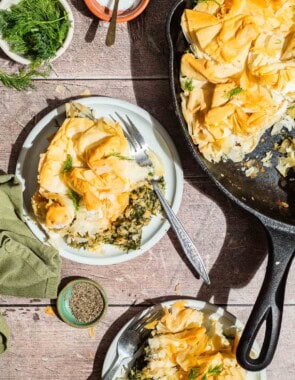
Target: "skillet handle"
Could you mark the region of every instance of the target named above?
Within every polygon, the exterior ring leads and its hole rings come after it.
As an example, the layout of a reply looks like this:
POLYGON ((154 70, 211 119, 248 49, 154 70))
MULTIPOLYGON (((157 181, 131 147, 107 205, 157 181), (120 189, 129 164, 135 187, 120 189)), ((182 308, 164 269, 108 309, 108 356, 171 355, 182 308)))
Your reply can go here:
POLYGON ((247 370, 252 371, 259 371, 267 367, 272 360, 276 349, 279 337, 281 325, 284 301, 285 288, 288 274, 295 251, 295 235, 290 234, 267 227, 270 239, 270 253, 265 278, 260 292, 240 340, 237 350, 237 359, 241 366, 247 370), (254 359, 250 353, 255 339, 261 327, 264 322, 266 322, 266 327, 264 340, 258 357, 254 359))

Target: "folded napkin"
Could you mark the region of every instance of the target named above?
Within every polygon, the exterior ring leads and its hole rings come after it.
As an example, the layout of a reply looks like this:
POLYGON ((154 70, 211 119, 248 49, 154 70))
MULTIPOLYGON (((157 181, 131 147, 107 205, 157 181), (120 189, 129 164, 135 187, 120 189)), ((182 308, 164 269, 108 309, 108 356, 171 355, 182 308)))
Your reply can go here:
POLYGON ((0 178, 0 277, 0 294, 24 297, 49 298, 56 298, 57 294, 57 290, 60 280, 60 259, 58 251, 54 248, 41 243, 31 232, 24 222, 22 217, 23 205, 22 189, 19 180, 13 175, 2 175, 0 178))
MULTIPOLYGON (((0 178, 0 288, 0 294, 23 297, 34 298, 56 298, 57 294, 57 290, 60 280, 60 259, 58 251, 52 247, 46 245, 37 240, 24 222, 22 217, 23 207, 22 187, 18 179, 13 175, 1 175, 0 178)), ((4 319, 0 316, 0 355, 6 348, 8 337, 8 329, 4 319)))
POLYGON ((9 329, 4 319, 0 313, 0 355, 6 351, 8 345, 9 337, 9 329))

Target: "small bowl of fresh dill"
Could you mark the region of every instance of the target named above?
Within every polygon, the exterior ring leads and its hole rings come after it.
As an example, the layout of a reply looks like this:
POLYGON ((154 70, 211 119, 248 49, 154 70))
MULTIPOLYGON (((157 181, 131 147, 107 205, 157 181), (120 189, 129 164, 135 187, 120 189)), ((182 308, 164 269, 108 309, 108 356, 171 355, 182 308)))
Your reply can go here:
POLYGON ((2 0, 0 4, 0 46, 6 55, 13 60, 24 65, 31 65, 35 68, 45 63, 48 63, 61 56, 69 46, 73 37, 74 23, 73 15, 70 7, 66 0, 2 0))
POLYGON ((59 315, 63 321, 72 327, 79 328, 88 328, 97 324, 106 313, 108 302, 107 296, 103 288, 95 281, 85 278, 81 278, 70 281, 60 292, 57 301, 57 309, 59 315))

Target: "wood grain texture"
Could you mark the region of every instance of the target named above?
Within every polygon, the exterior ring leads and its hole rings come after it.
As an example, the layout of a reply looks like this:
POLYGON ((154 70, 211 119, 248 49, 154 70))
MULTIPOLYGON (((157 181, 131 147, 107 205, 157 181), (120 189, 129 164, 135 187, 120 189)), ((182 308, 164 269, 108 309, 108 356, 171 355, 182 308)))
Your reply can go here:
MULTIPOLYGON (((101 378, 101 369, 105 354, 112 339, 127 320, 146 305, 173 297, 190 296, 224 305, 245 323, 248 318, 264 277, 268 245, 264 229, 255 218, 240 209, 225 197, 204 174, 193 160, 187 148, 173 111, 167 74, 167 64, 168 54, 165 33, 165 19, 174 0, 151 0, 150 5, 141 17, 128 24, 119 25, 115 47, 105 48, 105 38, 108 24, 97 20, 87 9, 82 0, 69 0, 75 16, 75 32, 72 44, 65 54, 53 63, 53 69, 49 80, 36 80, 36 89, 22 93, 0 87, 0 170, 14 172, 17 156, 26 137, 40 118, 66 100, 78 97, 86 90, 92 94, 121 98, 145 108, 164 125, 172 137, 179 151, 184 169, 185 183, 183 200, 179 215, 203 256, 213 284, 208 287, 195 277, 184 257, 174 235, 171 231, 152 249, 144 255, 130 262, 108 267, 92 267, 63 260, 62 265, 63 286, 71 277, 82 276, 93 278, 104 286, 109 296, 111 306, 106 317, 96 329, 95 339, 89 335, 89 331, 71 329, 56 317, 45 314, 45 306, 50 304, 50 300, 28 299, 0 296, 0 313, 4 314, 10 326, 12 335, 10 349, 0 360, 0 380, 96 380, 101 378)), ((294 265, 289 277, 285 300, 286 304, 281 337, 275 358, 268 371, 268 379, 273 380, 279 377, 285 380, 293 380, 295 376, 294 363, 295 295, 294 265)), ((0 53, 0 67, 9 70, 14 70, 18 67, 0 53)))
POLYGON ((97 80, 82 81, 66 80, 62 82, 50 80, 45 81, 35 81, 36 89, 25 92, 17 92, 13 90, 0 87, 0 110, 3 122, 1 126, 1 134, 0 159, 1 169, 13 171, 19 151, 26 137, 38 120, 51 110, 69 99, 80 97, 85 90, 89 91, 93 95, 107 96, 124 99, 141 106, 153 115, 164 125, 175 141, 178 148, 182 148, 182 155, 184 167, 193 168, 193 172, 187 170, 188 175, 199 175, 205 177, 202 172, 186 153, 187 148, 185 148, 184 141, 173 110, 171 100, 168 80, 153 80, 155 81, 141 80, 132 81, 124 80, 97 80))
MULTIPOLYGON (((108 78, 163 77, 167 77, 167 62, 168 52, 165 33, 165 25, 168 12, 173 3, 171 0, 152 0, 146 10, 141 16, 127 24, 118 24, 115 46, 108 49, 105 45, 106 35, 109 23, 98 20, 88 9, 82 0, 70 0, 70 4, 75 18, 75 29, 72 43, 68 49, 60 58, 53 62, 53 70, 50 77, 65 78, 108 78)), ((0 67, 8 69, 16 69, 15 65, 2 54, 0 58, 0 67)))
MULTIPOLYGON (((36 122, 50 110, 63 102, 65 98, 77 97, 87 88, 91 93, 124 98, 134 103, 142 104, 146 110, 152 113, 165 126, 176 142, 184 165, 185 181, 184 195, 179 215, 203 256, 212 280, 212 287, 205 286, 195 278, 183 256, 174 235, 171 231, 150 252, 139 258, 128 263, 107 267, 91 267, 63 260, 63 277, 85 275, 98 280, 106 287, 112 304, 129 304, 143 302, 148 299, 160 296, 175 295, 175 287, 179 293, 224 304, 252 304, 255 300, 259 287, 263 280, 267 247, 267 242, 263 229, 255 218, 240 209, 227 199, 201 171, 188 153, 169 102, 169 87, 167 81, 140 81, 133 83, 129 81, 104 81, 66 81, 62 85, 56 81, 38 81, 36 91, 30 91, 26 94, 13 92, 8 90, 2 91, 0 102, 3 120, 0 153, 1 169, 12 172, 23 141, 36 122)), ((286 296, 287 304, 295 303, 294 268, 292 268, 286 296)), ((0 303, 12 304, 16 303, 25 304, 26 300, 0 296, 0 303)), ((36 302, 43 304, 43 300, 36 302)))
MULTIPOLYGON (((95 329, 95 337, 87 330, 74 329, 66 325, 56 317, 47 315, 42 307, 28 307, 0 308, 0 312, 5 315, 12 332, 11 346, 8 352, 1 357, 0 366, 1 380, 94 380, 101 379, 101 370, 106 352, 113 338, 124 324, 133 316, 143 308, 139 306, 110 307, 106 317, 95 329)), ((279 378, 286 380, 291 380, 295 378, 294 359, 292 354, 293 348, 293 340, 290 331, 294 331, 295 325, 295 307, 286 307, 280 341, 276 356, 268 371, 268 380, 275 380, 279 378)), ((251 308, 244 306, 229 307, 230 312, 236 315, 244 323, 251 308)))

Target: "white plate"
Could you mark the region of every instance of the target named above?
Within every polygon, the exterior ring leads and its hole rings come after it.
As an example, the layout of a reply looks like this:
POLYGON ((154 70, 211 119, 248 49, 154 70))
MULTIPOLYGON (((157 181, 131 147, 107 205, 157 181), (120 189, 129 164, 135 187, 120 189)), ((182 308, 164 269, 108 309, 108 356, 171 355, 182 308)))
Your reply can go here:
MULTIPOLYGON (((226 329, 233 326, 238 330, 243 330, 244 326, 238 319, 224 309, 218 306, 205 302, 192 299, 184 299, 186 306, 202 311, 213 319, 218 320, 226 329)), ((126 323, 116 336, 112 342, 107 352, 104 362, 102 372, 103 377, 113 365, 116 360, 116 352, 117 344, 118 340, 122 334, 128 327, 131 322, 136 318, 140 318, 140 315, 145 313, 149 310, 146 309, 134 317, 128 322, 126 323)), ((265 370, 258 372, 246 372, 246 380, 266 380, 266 371, 265 370)), ((118 377, 118 379, 125 379, 126 375, 126 369, 122 368, 118 375, 114 380, 118 377)), ((170 307, 174 303, 180 300, 173 300, 171 301, 164 302, 159 305, 170 307)), ((134 359, 131 360, 124 363, 125 368, 129 368, 132 367, 134 359)), ((255 352, 259 352, 259 348, 257 344, 258 343, 254 343, 253 350, 255 352)))
MULTIPOLYGON (((159 155, 165 167, 166 197, 175 212, 179 209, 182 197, 183 187, 183 174, 179 157, 173 142, 164 128, 148 113, 141 108, 125 101, 117 99, 102 97, 90 97, 76 100, 79 102, 90 107, 97 118, 106 117, 116 112, 123 116, 128 115, 139 128, 151 149, 159 155)), ((31 198, 37 187, 38 164, 40 154, 44 152, 49 144, 48 139, 57 129, 56 122, 62 123, 65 116, 65 105, 62 105, 45 116, 33 129, 24 143, 17 162, 16 175, 21 179, 24 190, 24 214, 25 220, 31 230, 41 241, 45 242, 49 239, 35 220, 31 207, 31 198)), ((126 253, 116 247, 109 245, 102 248, 101 252, 97 253, 89 252, 72 248, 67 245, 62 238, 57 235, 54 244, 59 250, 62 256, 74 261, 92 265, 108 265, 123 262, 135 258, 148 250, 161 239, 169 228, 169 222, 164 220, 160 215, 153 218, 150 224, 143 229, 142 245, 140 249, 126 253)))
MULTIPOLYGON (((57 51, 55 56, 50 60, 51 62, 59 57, 66 51, 70 44, 72 40, 74 32, 74 19, 73 14, 71 8, 66 0, 59 0, 62 5, 68 14, 69 19, 71 23, 67 36, 62 47, 57 51)), ((27 65, 31 63, 31 61, 20 55, 16 53, 11 50, 9 44, 4 40, 0 38, 0 47, 8 57, 17 62, 22 64, 27 65)), ((0 9, 7 9, 16 4, 20 2, 20 0, 2 0, 0 3, 0 9)))

